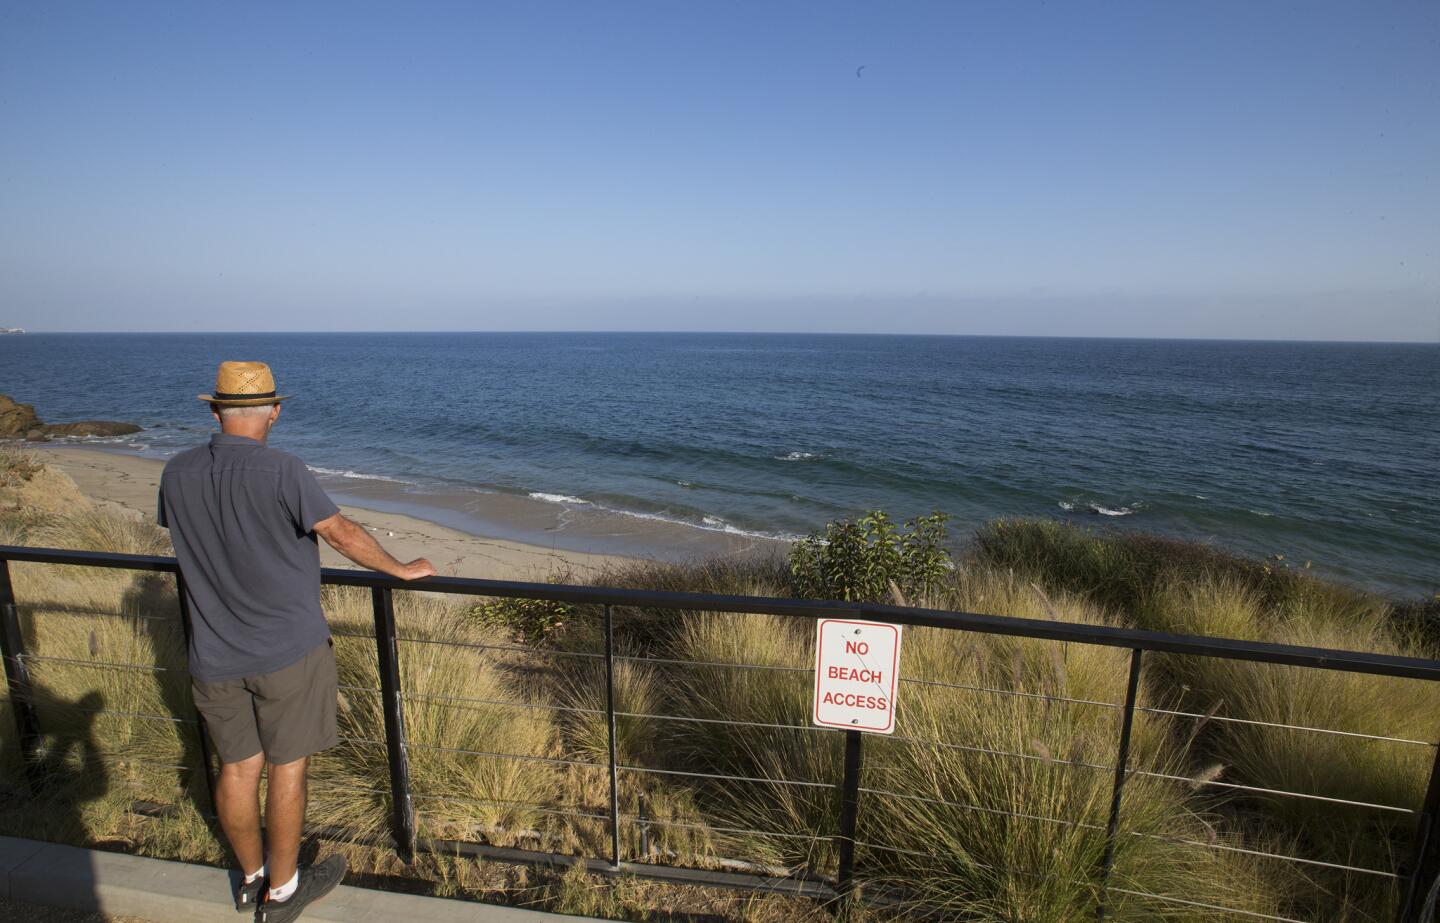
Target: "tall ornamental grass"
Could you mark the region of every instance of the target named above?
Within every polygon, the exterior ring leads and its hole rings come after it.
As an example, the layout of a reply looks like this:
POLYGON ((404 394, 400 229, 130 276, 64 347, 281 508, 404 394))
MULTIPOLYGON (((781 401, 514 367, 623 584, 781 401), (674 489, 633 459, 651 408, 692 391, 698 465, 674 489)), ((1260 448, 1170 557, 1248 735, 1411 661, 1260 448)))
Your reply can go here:
MULTIPOLYGON (((1332 866, 1392 872, 1407 861, 1413 847, 1414 811, 1419 808, 1440 735, 1440 691, 1434 683, 1201 657, 1155 656, 1147 660, 1152 683, 1178 710, 1207 718, 1191 719, 1191 770, 1207 766, 1213 783, 1198 789, 1222 805, 1230 825, 1278 843, 1277 851, 1328 865, 1268 862, 1267 875, 1291 888, 1293 911, 1329 919, 1382 920, 1394 917, 1400 890, 1387 878, 1332 866)), ((1415 613, 1424 610, 1315 578, 1280 562, 1250 561, 1203 547, 1145 536, 1100 536, 1060 523, 1006 520, 983 528, 971 552, 978 566, 1001 566, 1054 592, 1072 592, 1106 606, 1122 623, 1164 631, 1421 657, 1436 657, 1435 629, 1415 613)))
MULTIPOLYGON (((505 643, 496 633, 464 619, 464 602, 437 594, 403 591, 395 598, 398 652, 411 777, 416 807, 424 835, 461 840, 484 839, 486 831, 535 829, 547 817, 538 811, 551 801, 558 787, 557 769, 542 759, 556 754, 556 729, 547 712, 526 707, 491 648, 505 643)), ((341 692, 339 719, 341 743, 315 761, 312 786, 319 796, 310 820, 373 836, 390 832, 389 774, 370 592, 329 586, 321 598, 332 626, 341 692)))
MULTIPOLYGON (((1127 654, 1098 647, 975 637, 955 632, 912 630, 906 634, 896 737, 866 737, 858 867, 872 889, 956 919, 1079 920, 1096 911, 1120 710, 1090 703, 1122 701, 1127 654)), ((727 834, 732 848, 778 865, 832 874, 839 808, 836 790, 786 784, 797 781, 839 782, 842 735, 809 727, 812 625, 794 619, 702 613, 681 617, 669 644, 672 657, 747 668, 695 667, 669 673, 671 708, 715 723, 673 725, 671 755, 692 769, 768 780, 737 785, 721 781, 698 784, 697 799, 714 829, 756 831, 727 834)), ((1111 911, 1118 919, 1211 919, 1211 913, 1162 900, 1174 896, 1261 913, 1274 911, 1281 899, 1243 854, 1210 848, 1237 840, 1217 837, 1190 797, 1190 784, 1139 776, 1129 781, 1115 863, 1111 911)), ((972 610, 986 606, 1023 615, 1103 623, 1095 610, 1067 598, 1052 606, 1029 587, 1001 574, 972 575, 961 591, 972 610)), ((1171 744, 1175 734, 1167 718, 1141 713, 1134 729, 1133 758, 1181 772, 1171 744)))

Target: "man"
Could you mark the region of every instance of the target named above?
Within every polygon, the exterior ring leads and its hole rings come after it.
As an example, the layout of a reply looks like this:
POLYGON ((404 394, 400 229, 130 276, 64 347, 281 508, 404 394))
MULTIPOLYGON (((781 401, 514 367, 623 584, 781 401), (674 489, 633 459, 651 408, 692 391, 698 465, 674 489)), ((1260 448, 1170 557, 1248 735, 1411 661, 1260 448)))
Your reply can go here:
POLYGON ((224 362, 219 369, 214 393, 202 395, 222 429, 207 444, 176 455, 163 469, 157 520, 171 531, 191 617, 189 661, 194 699, 222 764, 215 791, 218 820, 244 874, 235 899, 238 912, 254 910, 259 923, 287 923, 341 882, 347 868, 343 856, 335 855, 301 870, 297 866, 306 802, 306 775, 310 756, 336 743, 337 675, 330 634, 319 603, 320 571, 317 535, 357 564, 409 581, 436 573, 425 558, 402 564, 385 551, 369 533, 343 516, 298 457, 265 446, 282 407, 270 368, 259 362, 224 362), (262 768, 268 772, 264 842, 261 833, 258 791, 262 768))

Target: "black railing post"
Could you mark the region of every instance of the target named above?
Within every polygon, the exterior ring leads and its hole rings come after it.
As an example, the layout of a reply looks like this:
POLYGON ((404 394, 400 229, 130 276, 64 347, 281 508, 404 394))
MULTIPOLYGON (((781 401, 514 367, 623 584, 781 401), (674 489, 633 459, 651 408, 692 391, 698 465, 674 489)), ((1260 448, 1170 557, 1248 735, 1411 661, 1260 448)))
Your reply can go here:
MULTIPOLYGON (((218 812, 218 803, 216 793, 216 769, 211 742, 203 714, 196 708, 193 714, 197 722, 197 731, 201 761, 212 812, 218 812)), ((185 646, 185 655, 188 662, 192 632, 191 615, 183 576, 177 570, 175 580, 179 610, 185 646)))
POLYGON ((0 648, 11 707, 15 717, 20 749, 27 780, 33 791, 38 785, 39 752, 42 742, 38 714, 35 706, 32 682, 25 659, 26 653, 7 560, 0 558, 0 648))
POLYGON ((838 908, 843 914, 851 904, 855 890, 854 881, 855 847, 859 801, 859 789, 862 766, 863 733, 857 730, 846 730, 840 824, 837 840, 838 856, 837 891, 839 898, 838 908))
POLYGON ((409 773, 408 748, 404 719, 392 590, 387 587, 374 587, 372 593, 376 639, 392 803, 392 826, 398 854, 407 863, 413 861, 416 845, 416 830, 409 773))
POLYGON ((1417 923, 1423 919, 1430 888, 1435 887, 1440 879, 1440 748, 1438 746, 1429 779, 1421 813, 1417 824, 1415 845, 1409 871, 1405 899, 1399 919, 1400 923, 1417 923))
POLYGON ((1107 889, 1112 870, 1123 792, 1126 776, 1131 734, 1139 684, 1143 651, 1139 648, 1132 650, 1129 671, 1128 682, 1120 735, 1102 866, 1097 911, 1097 919, 1104 920, 1107 910, 1107 889))
POLYGON ((618 785, 618 759, 614 672, 614 648, 612 607, 607 604, 604 608, 606 702, 608 725, 611 846, 611 868, 618 870, 620 861, 620 835, 618 785))

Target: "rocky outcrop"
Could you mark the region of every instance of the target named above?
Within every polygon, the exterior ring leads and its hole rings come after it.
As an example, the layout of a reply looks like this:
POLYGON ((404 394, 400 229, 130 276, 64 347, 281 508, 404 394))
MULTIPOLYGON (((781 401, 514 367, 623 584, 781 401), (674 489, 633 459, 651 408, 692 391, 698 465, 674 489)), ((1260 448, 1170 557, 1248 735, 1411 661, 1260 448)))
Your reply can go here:
POLYGON ((29 441, 46 441, 54 436, 96 436, 100 437, 126 435, 142 431, 140 426, 122 422, 93 420, 68 423, 44 424, 36 414, 32 405, 19 403, 0 393, 0 439, 25 439, 29 441))
POLYGON ((34 411, 33 405, 18 403, 6 395, 0 394, 0 438, 24 438, 32 431, 41 427, 42 423, 34 411))
POLYGON ((41 426, 42 433, 46 436, 93 436, 100 437, 126 435, 142 431, 141 427, 134 424, 111 421, 88 420, 69 423, 49 424, 41 426))

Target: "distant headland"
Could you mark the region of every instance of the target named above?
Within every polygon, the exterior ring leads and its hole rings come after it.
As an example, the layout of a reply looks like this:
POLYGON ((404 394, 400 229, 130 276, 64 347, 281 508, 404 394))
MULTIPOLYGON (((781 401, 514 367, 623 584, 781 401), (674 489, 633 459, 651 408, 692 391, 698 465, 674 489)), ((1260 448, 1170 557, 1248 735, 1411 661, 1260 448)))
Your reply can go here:
POLYGON ((0 335, 16 335, 25 334, 26 332, 25 328, 13 327, 15 328, 0 327, 0 335))

